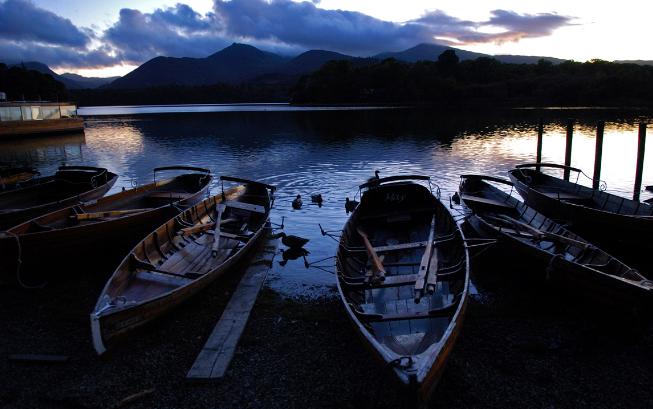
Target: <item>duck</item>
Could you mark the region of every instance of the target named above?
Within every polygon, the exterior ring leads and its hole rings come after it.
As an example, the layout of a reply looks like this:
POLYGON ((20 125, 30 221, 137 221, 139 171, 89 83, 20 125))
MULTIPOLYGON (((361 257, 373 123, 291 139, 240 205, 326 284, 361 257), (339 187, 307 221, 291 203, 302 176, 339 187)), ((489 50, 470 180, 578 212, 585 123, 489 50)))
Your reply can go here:
POLYGON ((457 193, 459 192, 454 192, 453 197, 452 195, 452 200, 456 205, 460 205, 461 203, 461 199, 459 194, 457 193))
POLYGON ((320 208, 323 202, 323 199, 321 194, 314 194, 316 195, 311 195, 311 201, 314 203, 318 204, 318 205, 320 208))
POLYGON ((281 237, 283 244, 291 249, 301 249, 305 244, 309 242, 309 239, 308 239, 293 235, 288 235, 284 231, 276 235, 276 237, 281 237))
POLYGON ((377 180, 381 179, 380 178, 379 176, 380 172, 379 170, 375 170, 375 175, 367 180, 367 182, 371 182, 377 180))
POLYGON ((351 200, 347 197, 346 196, 345 209, 347 214, 354 211, 356 208, 358 206, 359 202, 354 200, 351 200))
POLYGON ((293 209, 299 209, 301 208, 303 203, 302 202, 301 196, 299 193, 293 201, 292 200, 292 205, 293 209))

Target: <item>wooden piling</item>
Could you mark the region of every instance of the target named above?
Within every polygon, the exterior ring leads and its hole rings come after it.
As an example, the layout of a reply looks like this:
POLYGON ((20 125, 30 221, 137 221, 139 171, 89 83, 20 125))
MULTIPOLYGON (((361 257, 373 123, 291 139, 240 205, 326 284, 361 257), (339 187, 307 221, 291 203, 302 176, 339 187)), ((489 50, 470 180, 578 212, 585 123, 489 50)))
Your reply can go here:
POLYGON ((599 121, 597 124, 596 136, 595 155, 594 165, 593 182, 593 189, 599 189, 600 185, 601 170, 602 158, 603 140, 604 136, 604 128, 605 124, 604 121, 599 121))
MULTIPOLYGON (((574 120, 569 118, 567 122, 566 133, 566 141, 565 160, 564 165, 568 167, 571 166, 572 144, 573 136, 574 120)), ((569 180, 570 174, 570 170, 565 168, 564 173, 564 180, 569 180)))
POLYGON ((643 167, 645 148, 646 137, 646 133, 647 123, 640 123, 639 126, 638 144, 637 157, 636 172, 634 188, 633 196, 633 200, 639 201, 642 182, 643 167))
MULTIPOLYGON (((540 118, 538 126, 537 147, 536 158, 536 162, 541 164, 542 160, 542 156, 543 138, 543 132, 544 128, 543 124, 543 120, 544 119, 540 118)), ((538 172, 539 171, 539 167, 537 167, 538 172)))

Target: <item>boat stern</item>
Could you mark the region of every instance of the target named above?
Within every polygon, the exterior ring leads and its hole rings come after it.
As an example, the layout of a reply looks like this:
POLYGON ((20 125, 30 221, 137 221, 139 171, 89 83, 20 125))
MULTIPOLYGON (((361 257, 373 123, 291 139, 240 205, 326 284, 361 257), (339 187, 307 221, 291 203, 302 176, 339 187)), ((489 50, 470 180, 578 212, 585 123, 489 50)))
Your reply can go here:
POLYGON ((93 345, 98 355, 102 355, 106 351, 106 347, 103 340, 102 335, 100 319, 100 316, 95 313, 91 313, 90 316, 93 345))

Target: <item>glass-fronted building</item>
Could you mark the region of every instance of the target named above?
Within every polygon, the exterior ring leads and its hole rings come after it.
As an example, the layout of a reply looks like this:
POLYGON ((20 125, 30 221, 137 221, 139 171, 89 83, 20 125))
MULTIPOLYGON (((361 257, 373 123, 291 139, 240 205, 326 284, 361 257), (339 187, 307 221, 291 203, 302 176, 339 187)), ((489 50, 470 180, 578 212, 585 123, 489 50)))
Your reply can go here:
POLYGON ((32 121, 52 119, 73 118, 77 116, 77 106, 66 102, 62 103, 42 102, 0 102, 0 122, 11 121, 32 121))

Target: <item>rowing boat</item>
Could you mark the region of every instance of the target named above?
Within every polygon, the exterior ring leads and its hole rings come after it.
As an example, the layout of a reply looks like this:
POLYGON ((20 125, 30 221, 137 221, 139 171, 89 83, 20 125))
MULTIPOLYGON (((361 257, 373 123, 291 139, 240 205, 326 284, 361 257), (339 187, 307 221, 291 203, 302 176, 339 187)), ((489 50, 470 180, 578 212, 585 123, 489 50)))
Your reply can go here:
POLYGON ((4 249, 0 267, 5 276, 16 273, 19 283, 48 280, 54 270, 59 278, 62 271, 69 271, 74 268, 71 259, 78 266, 116 264, 139 241, 154 229, 184 209, 197 203, 206 195, 212 178, 209 170, 185 166, 155 167, 153 182, 92 201, 67 207, 27 221, 9 229, 0 236, 0 249, 4 249), (157 173, 165 171, 190 171, 167 179, 157 180, 157 173), (16 260, 20 260, 20 266, 16 265, 16 260), (27 280, 24 275, 31 275, 27 280))
POLYGON ((428 403, 461 328, 467 300, 469 280, 469 260, 462 232, 447 209, 430 190, 417 182, 431 182, 427 176, 406 176, 394 176, 373 180, 360 186, 363 197, 344 227, 336 259, 337 283, 342 302, 353 325, 373 352, 407 389, 418 404, 428 403))
POLYGON ((49 212, 76 204, 100 198, 113 186, 117 179, 117 175, 103 168, 80 166, 61 166, 54 175, 38 179, 38 183, 29 186, 0 193, 0 229, 4 229, 49 212))
POLYGON ((90 317, 93 340, 96 351, 101 354, 137 328, 163 315, 204 288, 232 267, 248 253, 264 235, 273 199, 274 187, 258 182, 223 176, 220 180, 241 184, 202 201, 173 218, 158 228, 135 246, 115 271, 104 288, 90 317))
POLYGON ((39 172, 30 167, 21 167, 0 165, 0 190, 7 190, 17 188, 23 185, 23 184, 32 180, 39 174, 39 172))
POLYGON ((503 244, 529 261, 529 271, 570 288, 574 293, 609 304, 647 307, 653 300, 653 283, 635 270, 512 196, 514 186, 512 182, 494 177, 475 175, 462 175, 459 190, 460 198, 474 213, 468 220, 471 226, 484 238, 496 238, 503 244), (512 190, 508 193, 488 182, 504 185, 512 190))
POLYGON ((508 173, 510 178, 527 205, 551 218, 563 221, 575 232, 591 240, 611 248, 634 245, 639 246, 650 243, 650 235, 653 230, 653 206, 648 203, 632 200, 579 184, 577 178, 576 183, 568 181, 543 173, 540 169, 562 169, 583 174, 580 169, 563 165, 538 163, 519 165, 508 173))

